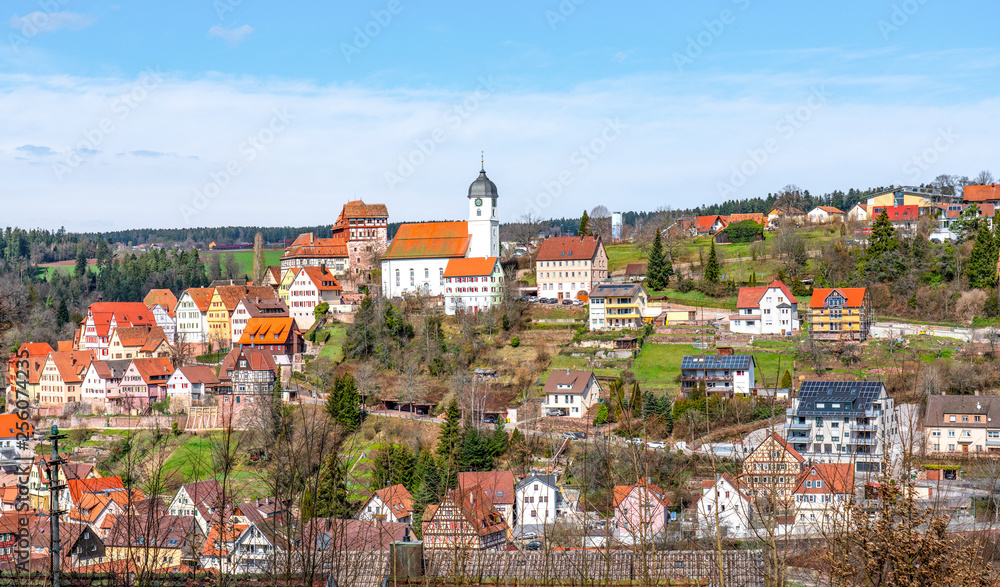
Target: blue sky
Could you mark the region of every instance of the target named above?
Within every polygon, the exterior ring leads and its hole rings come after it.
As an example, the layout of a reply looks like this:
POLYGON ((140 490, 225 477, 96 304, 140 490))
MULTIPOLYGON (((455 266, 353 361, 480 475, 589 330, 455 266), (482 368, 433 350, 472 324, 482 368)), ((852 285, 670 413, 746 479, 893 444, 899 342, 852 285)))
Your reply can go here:
POLYGON ((677 207, 764 195, 792 182, 815 193, 852 187, 929 182, 939 173, 973 175, 983 168, 1000 172, 996 146, 1000 85, 996 3, 927 0, 808 3, 737 0, 611 3, 597 0, 485 3, 387 1, 266 3, 259 0, 105 2, 40 0, 6 2, 0 20, 6 41, 0 44, 0 107, 4 112, 0 146, 4 224, 80 230, 233 224, 305 225, 334 220, 342 202, 356 197, 387 204, 394 220, 460 218, 465 212, 464 192, 476 174, 480 149, 487 151, 487 171, 500 188, 502 220, 524 215, 571 216, 599 204, 621 210, 677 207))

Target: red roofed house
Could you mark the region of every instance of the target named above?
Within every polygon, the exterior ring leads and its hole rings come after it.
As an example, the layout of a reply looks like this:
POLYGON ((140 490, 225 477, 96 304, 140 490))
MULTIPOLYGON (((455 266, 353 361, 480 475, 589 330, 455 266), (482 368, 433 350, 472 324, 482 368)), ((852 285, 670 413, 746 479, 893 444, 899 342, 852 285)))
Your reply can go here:
POLYGON ((730 330, 735 333, 754 334, 774 334, 789 335, 799 330, 798 302, 784 283, 777 280, 764 287, 743 287, 739 289, 737 308, 737 313, 729 317, 730 330))
POLYGON ((1000 205, 1000 185, 996 184, 990 184, 988 185, 972 185, 964 186, 963 190, 963 200, 967 203, 982 203, 987 202, 1000 205))
POLYGON ((86 317, 83 322, 79 346, 80 350, 91 350, 95 352, 94 357, 99 360, 109 359, 109 347, 111 336, 116 328, 121 327, 144 326, 156 326, 155 318, 146 305, 140 302, 96 302, 89 306, 86 317))
POLYGON ((751 517, 753 513, 753 498, 740 481, 727 474, 722 474, 715 481, 705 480, 702 485, 703 492, 696 505, 697 517, 697 535, 701 538, 708 538, 718 536, 737 538, 750 537, 753 533, 751 526, 751 517))
POLYGON ((861 203, 857 203, 846 213, 846 220, 856 222, 867 223, 870 218, 868 204, 861 203))
POLYGON ((396 484, 376 491, 362 507, 356 517, 360 520, 370 520, 395 523, 407 523, 411 521, 414 509, 412 496, 402 484, 396 484))
POLYGON ((290 364, 293 356, 302 352, 304 348, 304 341, 295 319, 291 317, 262 317, 260 318, 251 318, 248 322, 238 343, 241 347, 245 347, 267 351, 274 355, 275 361, 284 364, 290 364))
MULTIPOLYGON (((287 298, 286 302, 291 316, 301 329, 307 330, 312 327, 316 320, 315 313, 315 308, 322 303, 327 303, 334 310, 333 306, 339 306, 342 289, 334 274, 325 266, 319 267, 307 267, 288 269, 294 275, 287 283, 287 298)), ((282 283, 287 282, 283 278, 282 283)))
POLYGON ((515 514, 515 479, 513 473, 509 471, 482 471, 478 472, 459 472, 457 478, 457 487, 462 488, 468 488, 479 487, 501 515, 509 527, 514 526, 515 514))
POLYGON ((587 417, 589 410, 600 401, 603 392, 601 386, 592 371, 565 369, 567 370, 554 370, 550 373, 542 392, 545 397, 541 405, 545 415, 558 415, 576 418, 582 418, 587 417))
POLYGON ((385 204, 365 204, 361 199, 346 203, 331 230, 333 237, 345 239, 348 255, 348 265, 344 280, 352 284, 351 290, 356 290, 358 285, 366 285, 370 282, 371 271, 378 268, 378 261, 385 252, 388 244, 388 212, 385 204))
POLYGON ((843 528, 854 493, 855 469, 854 463, 810 463, 797 478, 793 492, 797 513, 795 533, 820 534, 833 528, 843 528))
POLYGON ((197 352, 203 351, 209 341, 209 334, 208 315, 212 300, 215 293, 215 288, 190 288, 183 292, 178 300, 175 311, 175 318, 177 326, 177 341, 192 345, 197 352))
POLYGON ((168 342, 173 345, 176 341, 176 331, 175 310, 178 300, 171 290, 167 289, 152 289, 147 294, 143 301, 153 314, 157 326, 160 326, 163 330, 168 342))
POLYGON ((400 226, 381 261, 382 281, 382 295, 388 298, 400 297, 405 294, 414 295, 439 296, 445 293, 444 274, 450 259, 470 257, 500 257, 499 223, 497 212, 498 191, 496 186, 482 169, 479 176, 469 187, 468 194, 469 216, 467 221, 406 224, 400 226))
POLYGON ((91 414, 103 414, 107 407, 107 397, 112 394, 118 394, 122 379, 131 362, 128 358, 120 360, 93 361, 84 377, 82 397, 82 401, 90 407, 91 414))
POLYGON ((719 215, 707 215, 703 216, 699 216, 694 219, 694 230, 699 235, 713 235, 722 230, 728 225, 727 217, 719 215))
POLYGON ((444 274, 445 285, 444 294, 445 314, 451 315, 461 312, 475 313, 488 310, 501 302, 503 293, 503 271, 498 257, 487 257, 483 258, 465 258, 449 259, 444 274))
POLYGON ((761 213, 743 213, 739 214, 731 214, 726 217, 727 225, 735 223, 749 220, 761 225, 761 226, 766 228, 768 225, 768 217, 761 213))
POLYGON ((844 212, 837 208, 830 206, 817 206, 807 214, 807 218, 810 223, 817 224, 829 223, 837 220, 842 221, 844 220, 844 212))
POLYGON ((47 343, 23 343, 16 353, 12 353, 8 361, 7 388, 7 404, 12 405, 17 399, 16 394, 17 370, 19 361, 23 362, 22 366, 28 381, 28 386, 26 390, 30 397, 34 397, 31 388, 37 386, 40 373, 46 359, 54 349, 47 343))
POLYGON ((84 378, 93 358, 93 351, 56 351, 49 354, 44 364, 40 377, 37 397, 32 398, 41 407, 56 408, 81 401, 84 378))
POLYGON ((422 531, 425 548, 429 549, 501 550, 506 544, 508 527, 499 511, 493 505, 480 487, 474 486, 457 489, 449 492, 442 503, 428 506, 422 519, 422 531))
POLYGON ((109 358, 114 360, 123 359, 158 357, 170 357, 172 352, 162 328, 158 326, 137 326, 135 327, 120 327, 115 330, 111 337, 109 345, 109 358))
POLYGON ((181 404, 186 404, 189 408, 192 401, 200 401, 204 399, 207 392, 212 391, 220 384, 220 379, 216 376, 214 368, 206 365, 197 365, 193 366, 184 366, 177 368, 167 381, 167 392, 172 401, 176 398, 181 404))
POLYGON ((218 413, 223 426, 231 425, 238 429, 245 429, 269 411, 273 388, 277 377, 278 366, 271 351, 242 346, 232 350, 223 361, 220 373, 221 384, 217 396, 218 413))
POLYGON ((555 237, 544 240, 539 246, 535 260, 536 280, 539 298, 556 299, 587 299, 594 288, 608 277, 608 257, 600 237, 586 236, 584 237, 555 237))
POLYGON ((796 480, 805 462, 804 457, 789 444, 783 437, 769 431, 763 441, 747 455, 743 462, 740 482, 751 495, 766 497, 773 496, 778 502, 790 505, 796 480))
MULTIPOLYGON (((279 297, 265 298, 254 297, 250 298, 242 298, 237 305, 232 316, 232 346, 236 344, 242 336, 243 331, 250 318, 267 317, 286 317, 290 316, 288 307, 285 301, 279 297)), ((275 283, 276 288, 281 276, 275 283)))
POLYGON ((871 222, 874 223, 880 217, 883 212, 887 214, 889 220, 897 231, 913 234, 916 230, 919 217, 919 206, 915 205, 902 205, 900 206, 877 206, 871 208, 871 222))
POLYGON ((133 360, 125 372, 117 393, 109 394, 107 398, 109 410, 127 414, 139 414, 148 413, 151 404, 167 398, 167 382, 175 370, 169 358, 157 357, 159 358, 138 358, 133 360))
POLYGON ((874 318, 870 298, 866 288, 818 288, 813 290, 809 308, 809 333, 814 339, 824 341, 866 341, 874 318))
POLYGON ((667 509, 670 505, 670 501, 665 491, 661 487, 642 479, 638 484, 631 486, 615 486, 613 490, 614 524, 619 542, 631 544, 641 543, 650 544, 664 531, 668 514, 667 509))

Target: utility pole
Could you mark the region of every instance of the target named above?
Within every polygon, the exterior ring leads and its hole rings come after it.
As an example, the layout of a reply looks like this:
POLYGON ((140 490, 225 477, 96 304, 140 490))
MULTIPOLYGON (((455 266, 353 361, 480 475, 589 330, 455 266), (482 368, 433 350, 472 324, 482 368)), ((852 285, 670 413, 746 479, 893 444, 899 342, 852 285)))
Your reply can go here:
POLYGON ((51 457, 48 463, 48 471, 50 490, 50 505, 49 512, 51 528, 50 559, 52 574, 52 587, 60 587, 60 558, 61 550, 59 532, 59 517, 65 513, 58 508, 59 492, 66 487, 60 484, 59 479, 60 465, 66 462, 59 456, 58 441, 68 436, 59 433, 58 426, 53 423, 49 437, 51 444, 51 457))

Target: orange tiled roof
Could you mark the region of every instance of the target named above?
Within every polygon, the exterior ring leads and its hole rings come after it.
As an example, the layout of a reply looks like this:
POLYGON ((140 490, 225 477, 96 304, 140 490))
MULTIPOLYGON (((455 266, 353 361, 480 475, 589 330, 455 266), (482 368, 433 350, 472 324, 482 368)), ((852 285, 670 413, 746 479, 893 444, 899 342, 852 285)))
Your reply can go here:
POLYGON ((249 319, 237 344, 245 345, 262 344, 285 344, 295 331, 295 319, 290 317, 261 317, 249 319))
POLYGON ((402 484, 398 484, 376 491, 373 497, 377 496, 382 502, 386 504, 396 518, 404 518, 411 515, 414 511, 413 500, 411 495, 402 484))
POLYGON ((92 479, 71 479, 67 481, 67 487, 70 492, 70 496, 73 503, 79 503, 82 496, 87 493, 93 493, 111 489, 115 489, 124 490, 124 485, 120 476, 115 476, 92 479))
POLYGON ((190 383, 200 383, 210 385, 218 385, 220 382, 212 367, 205 365, 189 366, 179 367, 178 369, 190 383))
POLYGON ((151 309, 154 305, 159 305, 166 310, 171 317, 175 316, 174 312, 177 302, 176 296, 168 289, 152 289, 147 294, 143 301, 144 304, 151 309))
POLYGON ((140 302, 97 302, 90 305, 88 309, 88 317, 92 317, 98 336, 107 336, 113 317, 116 324, 116 328, 143 325, 155 326, 155 319, 146 305, 140 302))
POLYGON ((332 273, 324 267, 301 267, 299 271, 305 273, 313 283, 316 288, 321 291, 330 291, 343 290, 332 273))
POLYGON ((1000 201, 1000 185, 996 184, 990 184, 988 185, 971 185, 963 187, 963 198, 965 202, 973 202, 1000 201))
POLYGON ((848 494, 853 492, 854 486, 854 467, 852 463, 812 463, 798 476, 793 493, 807 493, 812 492, 819 493, 848 494), (823 488, 806 488, 804 483, 808 480, 824 480, 823 488))
POLYGON ((154 358, 141 358, 133 359, 132 362, 143 379, 146 384, 154 384, 165 383, 167 378, 173 373, 174 368, 169 358, 163 357, 156 357, 154 358))
POLYGON ((468 230, 468 222, 440 222, 405 224, 399 228, 383 259, 434 258, 452 258, 465 256, 471 240, 468 230))
POLYGON ((536 261, 557 261, 579 259, 592 260, 602 245, 600 237, 586 236, 584 237, 554 237, 543 240, 539 247, 536 257, 536 261))
POLYGON ((236 285, 232 286, 220 286, 215 289, 229 314, 233 312, 241 299, 248 297, 255 298, 273 298, 277 296, 275 290, 269 286, 249 286, 236 285))
POLYGON ((366 204, 361 200, 356 200, 345 203, 338 218, 337 223, 350 218, 388 218, 388 213, 387 208, 385 204, 366 204))
POLYGON ((282 259, 291 258, 311 257, 344 258, 348 257, 346 240, 342 238, 316 238, 314 233, 303 233, 298 236, 289 247, 285 249, 282 259))
POLYGON ((817 208, 826 212, 829 214, 843 214, 843 211, 835 207, 829 206, 818 206, 817 208))
POLYGON ((728 223, 725 217, 718 215, 710 215, 706 216, 699 216, 695 218, 695 227, 699 233, 708 233, 717 222, 721 221, 723 229, 728 223))
POLYGON ((188 294, 201 312, 203 313, 208 311, 213 296, 216 288, 190 288, 184 292, 188 294))
POLYGON ((123 347, 143 347, 142 350, 148 350, 145 348, 151 345, 152 350, 159 346, 159 340, 166 340, 163 328, 156 326, 135 326, 137 327, 117 328, 115 334, 123 347))
POLYGON ((797 304, 797 300, 785 284, 779 280, 776 280, 767 286, 759 287, 740 287, 738 295, 738 308, 754 308, 759 307, 760 300, 770 288, 779 288, 792 304, 797 304))
POLYGON ((46 356, 55 350, 47 343, 23 343, 17 353, 22 354, 27 353, 27 357, 46 356))
POLYGON ((727 217, 727 222, 730 224, 743 221, 750 220, 767 227, 768 222, 767 217, 761 213, 742 213, 740 214, 732 214, 727 217))
POLYGON ((613 507, 618 507, 621 503, 635 488, 644 487, 648 489, 650 494, 662 505, 669 506, 666 494, 663 489, 658 486, 643 479, 637 484, 633 486, 615 486, 613 490, 613 507))
POLYGON ((61 378, 64 383, 82 383, 83 378, 93 359, 93 351, 57 351, 49 354, 49 358, 57 368, 61 378))
POLYGON ((845 298, 845 303, 844 307, 856 308, 862 306, 866 291, 866 288, 819 288, 813 290, 809 308, 822 308, 826 299, 832 292, 836 291, 842 294, 845 298))
POLYGON ((486 276, 492 275, 497 263, 497 257, 488 257, 480 258, 460 258, 450 259, 447 264, 443 277, 447 278, 452 277, 486 276))

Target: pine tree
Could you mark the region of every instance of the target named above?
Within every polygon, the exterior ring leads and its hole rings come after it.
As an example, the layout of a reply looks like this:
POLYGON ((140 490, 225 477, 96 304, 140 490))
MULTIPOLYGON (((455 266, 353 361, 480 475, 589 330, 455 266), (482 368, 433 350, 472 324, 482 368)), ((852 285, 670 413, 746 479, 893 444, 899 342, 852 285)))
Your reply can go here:
POLYGON ((348 519, 353 514, 352 507, 348 499, 348 493, 346 487, 346 471, 336 452, 331 452, 326 461, 320 473, 316 496, 313 502, 312 515, 321 518, 333 518, 348 519))
POLYGON ((70 321, 70 317, 68 308, 66 300, 64 297, 61 297, 59 302, 58 309, 56 314, 57 326, 61 328, 64 324, 70 321))
POLYGON ((494 458, 498 458, 504 455, 507 451, 509 444, 509 439, 505 427, 504 419, 498 417, 493 431, 492 446, 494 458))
POLYGON ((706 387, 704 381, 699 381, 696 387, 689 388, 690 390, 688 393, 688 399, 695 401, 705 398, 706 392, 706 387))
POLYGON ((659 291, 665 290, 669 282, 669 277, 667 265, 669 262, 665 258, 662 248, 660 230, 657 229, 653 242, 650 249, 646 272, 647 285, 650 290, 659 291))
POLYGON ((84 243, 79 243, 77 246, 77 254, 74 275, 78 278, 83 276, 86 272, 87 264, 87 260, 86 247, 84 243))
POLYGON ((590 232, 589 223, 589 216, 586 210, 584 210, 582 215, 580 224, 578 232, 578 236, 582 237, 585 236, 591 236, 590 232))
POLYGON ((756 287, 757 283, 756 275, 756 271, 752 270, 751 271, 748 282, 748 287, 756 287))
POLYGON ((709 283, 715 284, 719 282, 720 274, 720 268, 713 240, 704 271, 704 279, 709 283))
POLYGON ((883 255, 893 250, 900 244, 896 236, 896 231, 888 217, 887 212, 883 209, 882 213, 877 217, 872 229, 865 255, 866 259, 872 259, 879 258, 883 255))
POLYGON ((603 426, 608 422, 609 412, 608 408, 606 403, 601 403, 598 407, 597 412, 594 418, 593 422, 594 426, 603 426))
POLYGON ((984 221, 979 226, 967 269, 970 288, 991 289, 997 285, 997 252, 996 239, 984 221))
POLYGON ((441 466, 446 469, 449 475, 453 476, 457 471, 459 446, 462 440, 462 433, 460 423, 461 414, 456 401, 452 400, 447 407, 445 421, 440 429, 436 451, 441 461, 441 466))
POLYGON ((792 375, 790 370, 786 370, 783 376, 780 384, 780 388, 785 389, 790 389, 792 386, 792 375))
POLYGON ((664 410, 663 414, 665 422, 665 432, 668 437, 672 434, 674 426, 673 407, 669 399, 663 397, 661 404, 663 406, 664 410))

